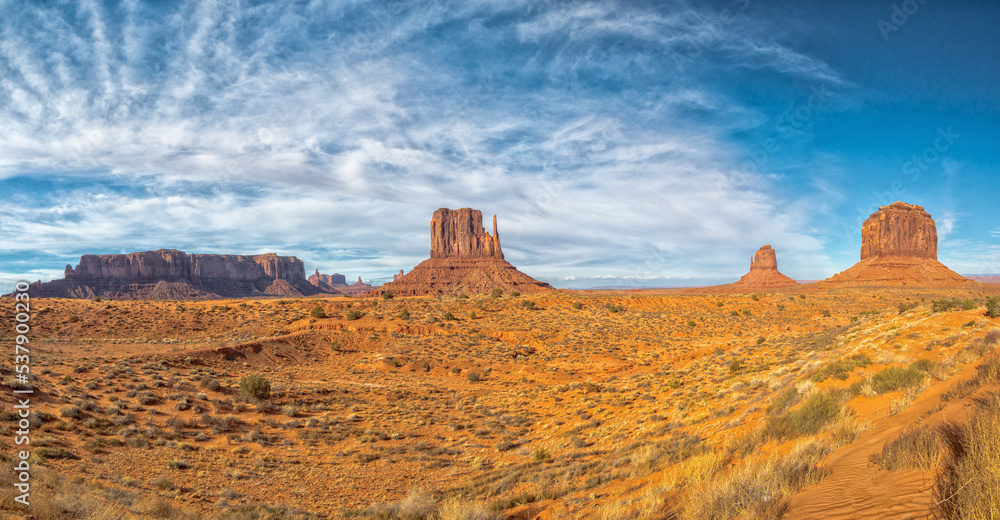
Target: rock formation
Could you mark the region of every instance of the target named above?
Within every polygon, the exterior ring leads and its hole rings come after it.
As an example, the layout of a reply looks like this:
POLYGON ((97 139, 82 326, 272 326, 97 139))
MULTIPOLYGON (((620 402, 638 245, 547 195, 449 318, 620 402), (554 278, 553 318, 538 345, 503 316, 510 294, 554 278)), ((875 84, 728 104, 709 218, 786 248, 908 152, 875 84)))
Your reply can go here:
POLYGON ((393 277, 393 281, 397 281, 404 276, 404 271, 401 269, 400 269, 398 274, 394 274, 393 277))
POLYGON ((379 294, 388 291, 395 295, 458 294, 482 294, 497 289, 507 292, 515 290, 524 293, 540 292, 554 289, 549 284, 538 281, 522 273, 504 259, 497 230, 497 220, 493 217, 493 235, 487 233, 482 224, 481 211, 468 208, 453 210, 442 208, 434 212, 431 222, 431 245, 430 258, 419 264, 409 273, 394 276, 394 281, 383 285, 372 294, 379 294))
POLYGON ((330 275, 322 274, 317 269, 314 274, 308 278, 308 282, 323 291, 333 294, 348 294, 354 296, 360 296, 372 289, 372 285, 363 283, 359 275, 357 282, 350 285, 346 283, 346 276, 338 273, 330 275))
POLYGON ((881 207, 864 222, 862 232, 861 261, 850 268, 824 281, 824 285, 847 286, 883 286, 887 285, 948 286, 965 284, 973 282, 952 271, 937 260, 937 236, 935 222, 923 207, 900 202, 896 202, 890 205, 881 207))
POLYGON ((257 296, 261 295, 300 296, 317 294, 321 292, 306 281, 303 263, 295 257, 282 257, 272 253, 252 256, 197 254, 190 255, 176 250, 159 250, 126 254, 96 255, 83 255, 77 268, 66 265, 64 279, 44 283, 40 281, 30 285, 29 292, 32 296, 46 297, 136 299, 190 299, 257 296))
POLYGON ((799 283, 778 271, 775 250, 769 245, 764 245, 755 254, 751 261, 749 273, 745 275, 737 282, 730 285, 734 289, 749 291, 765 290, 798 285, 799 283))

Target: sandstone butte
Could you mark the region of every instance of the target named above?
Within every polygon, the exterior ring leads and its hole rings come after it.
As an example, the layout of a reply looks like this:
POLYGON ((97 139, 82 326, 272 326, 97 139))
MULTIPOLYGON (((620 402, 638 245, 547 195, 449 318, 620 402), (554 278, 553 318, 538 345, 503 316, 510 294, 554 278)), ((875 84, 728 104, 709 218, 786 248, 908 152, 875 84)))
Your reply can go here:
POLYGON ((766 290, 799 285, 796 281, 778 271, 776 256, 776 251, 769 245, 764 245, 755 254, 751 260, 750 271, 738 281, 728 286, 734 289, 744 291, 766 290))
POLYGON ((430 224, 431 236, 430 258, 417 265, 408 273, 394 276, 394 280, 374 290, 371 294, 381 294, 387 291, 399 296, 424 295, 483 294, 499 289, 505 292, 515 291, 530 293, 554 290, 549 284, 534 279, 522 273, 504 259, 498 234, 496 216, 493 217, 493 235, 487 233, 483 226, 481 211, 469 208, 453 210, 442 208, 435 211, 430 224))
POLYGON ((864 222, 862 232, 861 260, 852 267, 820 283, 823 286, 893 286, 906 285, 929 286, 952 286, 975 283, 951 270, 937 260, 937 247, 938 241, 935 222, 923 207, 902 202, 896 202, 890 205, 881 207, 864 222))
POLYGON ((361 296, 372 290, 372 285, 363 283, 360 275, 354 284, 347 284, 345 275, 337 273, 330 275, 319 273, 318 268, 307 280, 308 282, 322 291, 333 294, 349 294, 353 296, 361 296))
POLYGON ((104 255, 83 255, 77 268, 66 265, 64 278, 44 283, 40 281, 31 284, 28 293, 37 297, 137 299, 202 299, 269 295, 295 297, 314 295, 322 292, 306 280, 303 262, 295 257, 284 257, 271 253, 252 256, 201 254, 187 254, 178 250, 163 249, 154 251, 104 255))

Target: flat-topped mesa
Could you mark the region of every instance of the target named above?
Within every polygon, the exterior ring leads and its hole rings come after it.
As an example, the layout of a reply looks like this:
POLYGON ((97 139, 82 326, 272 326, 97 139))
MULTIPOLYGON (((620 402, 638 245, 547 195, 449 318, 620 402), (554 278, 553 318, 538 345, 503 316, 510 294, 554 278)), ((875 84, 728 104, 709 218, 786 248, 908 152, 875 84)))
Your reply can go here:
POLYGON ((769 245, 764 245, 755 253, 750 266, 751 271, 756 270, 777 270, 776 251, 769 245))
POLYGON ((467 258, 495 258, 504 259, 497 230, 496 216, 493 217, 493 235, 488 234, 483 226, 482 213, 478 210, 467 208, 452 210, 445 208, 440 208, 434 212, 430 225, 431 229, 431 245, 430 258, 458 257, 467 258))
POLYGON ((76 267, 66 266, 64 279, 31 284, 29 291, 37 296, 77 298, 102 297, 124 299, 182 299, 255 296, 260 295, 291 296, 313 295, 320 292, 306 281, 303 262, 295 257, 279 256, 273 253, 249 256, 243 255, 187 254, 172 248, 125 254, 83 255, 76 267))
POLYGON ((948 268, 937 260, 937 236, 935 222, 923 207, 896 201, 890 205, 881 207, 863 223, 860 261, 850 268, 822 282, 825 286, 890 286, 909 285, 925 287, 966 285, 973 282, 948 268))
POLYGON ((863 224, 862 237, 861 260, 876 257, 907 257, 937 259, 937 236, 935 222, 922 206, 913 205, 902 202, 896 202, 890 205, 880 207, 878 212, 871 215, 863 224))

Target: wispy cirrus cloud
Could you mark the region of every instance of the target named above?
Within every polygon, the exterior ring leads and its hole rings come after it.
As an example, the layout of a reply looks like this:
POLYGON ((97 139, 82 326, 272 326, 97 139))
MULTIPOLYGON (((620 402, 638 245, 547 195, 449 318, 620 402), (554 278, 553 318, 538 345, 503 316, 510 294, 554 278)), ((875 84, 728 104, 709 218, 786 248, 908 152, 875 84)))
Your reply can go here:
POLYGON ((808 226, 809 214, 775 195, 771 177, 734 168, 745 152, 727 134, 754 129, 767 120, 757 107, 734 101, 711 75, 724 64, 842 86, 849 84, 830 65, 781 44, 741 15, 721 23, 719 14, 680 1, 664 4, 594 3, 575 5, 470 2, 261 4, 194 2, 161 5, 129 1, 120 6, 88 1, 48 6, 9 4, 0 28, 0 114, 8 127, 0 136, 0 181, 18 196, 19 204, 0 207, 5 249, 64 260, 82 252, 177 247, 201 251, 275 251, 301 255, 329 270, 353 268, 380 275, 408 267, 426 255, 426 222, 434 208, 470 206, 499 214, 507 256, 547 278, 609 272, 631 277, 740 274, 746 257, 765 242, 782 247, 788 267, 814 278, 829 264, 808 226), (45 196, 39 178, 69 186, 58 198, 45 196))

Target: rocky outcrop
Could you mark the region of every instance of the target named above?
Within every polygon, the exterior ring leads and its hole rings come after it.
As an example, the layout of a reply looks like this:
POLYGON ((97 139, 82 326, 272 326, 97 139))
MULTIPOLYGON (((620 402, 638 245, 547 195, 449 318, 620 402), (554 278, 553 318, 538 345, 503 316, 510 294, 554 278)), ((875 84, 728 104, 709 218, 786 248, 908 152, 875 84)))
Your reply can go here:
POLYGON ((64 279, 44 283, 40 281, 31 285, 28 292, 35 296, 46 297, 136 299, 191 299, 257 296, 261 295, 294 296, 312 295, 321 292, 306 281, 303 262, 294 257, 283 257, 272 253, 252 256, 232 255, 189 254, 176 250, 164 250, 106 255, 84 255, 76 267, 66 266, 64 279))
POLYGON ((417 265, 410 273, 394 275, 394 280, 373 291, 372 294, 381 294, 387 291, 399 296, 429 295, 483 294, 498 289, 505 292, 516 291, 530 293, 553 290, 549 284, 534 279, 522 273, 504 259, 498 234, 496 215, 493 219, 493 234, 488 234, 482 225, 482 215, 480 211, 468 208, 453 210, 442 208, 434 212, 431 222, 431 257, 417 265))
POLYGON ((453 210, 442 208, 434 212, 431 222, 431 258, 459 257, 464 258, 496 258, 503 259, 497 228, 496 216, 493 217, 493 236, 489 235, 483 227, 481 211, 468 208, 453 210))
POLYGON ((886 257, 897 256, 904 257, 937 259, 937 236, 935 222, 923 207, 900 202, 881 207, 879 211, 871 215, 863 224, 862 239, 861 260, 876 257, 886 257))
POLYGON ((357 282, 350 285, 346 283, 346 276, 338 273, 330 275, 322 274, 317 269, 314 274, 308 278, 309 283, 315 286, 322 291, 333 294, 348 294, 354 296, 364 295, 374 287, 369 284, 365 284, 359 275, 357 282))
POLYGON ((951 286, 975 283, 951 270, 937 260, 937 236, 935 222, 923 207, 900 202, 896 202, 890 205, 881 207, 864 222, 862 232, 861 262, 821 283, 828 286, 895 286, 904 285, 927 286, 951 286))
POLYGON ((737 282, 731 285, 735 289, 748 291, 746 292, 772 289, 799 285, 799 283, 778 271, 776 256, 776 251, 769 245, 764 245, 755 254, 751 261, 749 273, 745 275, 737 282))
POLYGON ((393 281, 397 281, 398 280, 404 276, 404 272, 401 268, 398 273, 393 275, 393 281))

